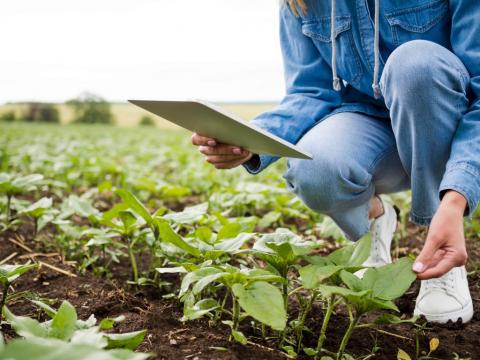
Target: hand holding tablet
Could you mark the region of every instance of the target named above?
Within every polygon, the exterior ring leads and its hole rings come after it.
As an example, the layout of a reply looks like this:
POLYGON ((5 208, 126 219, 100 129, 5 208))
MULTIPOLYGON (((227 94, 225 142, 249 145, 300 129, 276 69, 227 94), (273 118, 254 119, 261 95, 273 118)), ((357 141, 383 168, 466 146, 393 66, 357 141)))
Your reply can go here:
MULTIPOLYGON (((257 154, 266 154, 275 156, 308 159, 312 159, 311 155, 282 139, 219 109, 210 104, 198 101, 164 101, 128 100, 132 103, 165 119, 197 134, 201 135, 198 139, 199 145, 204 146, 201 142, 201 137, 212 139, 218 143, 231 145, 217 146, 223 152, 231 148, 233 156, 243 155, 233 153, 233 149, 237 147, 245 150, 245 162, 250 153, 257 154)), ((213 154, 210 148, 209 156, 215 156, 221 154, 213 154)))

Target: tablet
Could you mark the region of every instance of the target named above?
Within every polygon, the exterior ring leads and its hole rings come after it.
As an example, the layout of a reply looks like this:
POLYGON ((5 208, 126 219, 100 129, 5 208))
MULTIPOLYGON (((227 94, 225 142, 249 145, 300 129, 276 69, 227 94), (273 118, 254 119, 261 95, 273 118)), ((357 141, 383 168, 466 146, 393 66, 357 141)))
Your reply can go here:
POLYGON ((176 101, 128 100, 129 102, 165 119, 181 127, 204 136, 214 138, 217 142, 238 146, 248 150, 256 154, 264 154, 282 157, 298 158, 303 159, 312 159, 312 156, 298 147, 256 126, 240 119, 211 104, 199 100, 176 101))

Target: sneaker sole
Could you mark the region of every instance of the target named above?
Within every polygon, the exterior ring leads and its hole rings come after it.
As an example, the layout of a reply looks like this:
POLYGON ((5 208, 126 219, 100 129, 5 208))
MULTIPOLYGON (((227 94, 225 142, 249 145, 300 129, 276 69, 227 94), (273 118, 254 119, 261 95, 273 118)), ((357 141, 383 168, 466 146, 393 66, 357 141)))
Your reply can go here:
POLYGON ((428 322, 445 324, 450 321, 455 322, 461 319, 464 324, 469 322, 472 318, 474 313, 473 307, 473 303, 471 301, 466 307, 456 311, 448 313, 438 314, 429 314, 423 313, 415 308, 414 315, 423 315, 428 322))

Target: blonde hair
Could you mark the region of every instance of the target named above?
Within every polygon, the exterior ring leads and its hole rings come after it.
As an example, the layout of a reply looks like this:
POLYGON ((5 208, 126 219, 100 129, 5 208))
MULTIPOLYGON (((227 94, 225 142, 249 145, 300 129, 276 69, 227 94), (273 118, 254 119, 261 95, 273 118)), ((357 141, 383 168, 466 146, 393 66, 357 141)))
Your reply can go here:
POLYGON ((285 0, 287 1, 290 8, 294 15, 298 17, 299 16, 298 9, 299 7, 302 12, 305 15, 307 11, 307 7, 305 3, 305 0, 285 0))

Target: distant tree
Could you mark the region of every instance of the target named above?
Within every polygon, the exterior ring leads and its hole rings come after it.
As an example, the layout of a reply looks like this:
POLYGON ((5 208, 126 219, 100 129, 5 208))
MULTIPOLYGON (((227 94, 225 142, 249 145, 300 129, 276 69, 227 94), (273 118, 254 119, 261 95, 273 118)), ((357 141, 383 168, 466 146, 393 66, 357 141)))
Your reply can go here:
POLYGON ((7 122, 12 122, 16 120, 16 115, 14 111, 12 110, 13 111, 8 111, 1 114, 0 117, 0 121, 7 122))
POLYGON ((145 115, 141 117, 139 124, 141 126, 155 126, 155 122, 153 118, 147 115, 145 115))
POLYGON ((59 112, 57 108, 54 104, 37 102, 31 102, 26 104, 26 109, 23 114, 22 119, 26 121, 33 122, 40 122, 59 123, 60 119, 59 112))
POLYGON ((111 110, 111 105, 101 97, 90 93, 84 93, 78 97, 67 102, 67 105, 73 109, 74 113, 74 123, 95 124, 113 124, 114 120, 113 114, 111 110))

